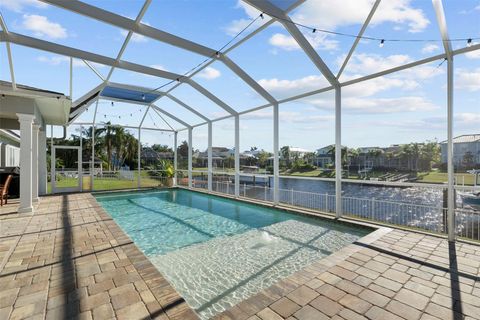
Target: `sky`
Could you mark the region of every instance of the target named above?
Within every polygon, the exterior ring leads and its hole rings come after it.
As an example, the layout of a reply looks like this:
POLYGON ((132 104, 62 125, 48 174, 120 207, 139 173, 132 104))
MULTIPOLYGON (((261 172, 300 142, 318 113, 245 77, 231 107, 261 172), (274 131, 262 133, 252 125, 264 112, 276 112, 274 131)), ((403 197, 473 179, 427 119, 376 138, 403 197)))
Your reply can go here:
MULTIPOLYGON (((342 144, 351 147, 379 146, 446 139, 446 63, 435 62, 342 88, 342 144)), ((382 1, 365 32, 366 36, 382 39, 429 39, 424 42, 386 42, 382 48, 375 40, 361 40, 340 78, 342 82, 442 53, 443 48, 431 0, 390 0, 382 1)), ((231 51, 228 56, 278 100, 329 86, 327 81, 281 24, 275 23, 231 51)), ((260 12, 246 4, 235 0, 195 1, 175 0, 153 0, 141 22, 217 50, 254 19, 258 19, 237 40, 248 34, 269 20, 268 15, 262 20, 257 18, 260 12)), ((33 0, 2 0, 0 10, 10 31, 116 58, 128 31, 33 0)), ((325 92, 308 98, 280 104, 280 146, 287 145, 313 150, 334 143, 334 92, 325 92)), ((371 8, 373 0, 308 0, 289 14, 293 21, 316 28, 353 35, 358 33, 371 8)), ((454 135, 480 133, 480 50, 455 57, 454 135)), ((69 95, 69 58, 12 44, 16 82, 23 84, 63 92, 69 95)), ((123 60, 181 74, 202 62, 205 57, 135 34, 123 54, 123 60)), ((217 60, 192 78, 237 111, 243 111, 266 104, 265 100, 217 60)), ((480 0, 444 1, 444 6, 450 39, 480 38, 480 0)), ((269 151, 273 149, 272 107, 240 116, 240 146, 242 151, 254 146, 269 151)), ((336 76, 353 42, 353 37, 328 34, 299 28, 327 65, 336 76)), ((146 110, 146 106, 100 101, 96 121, 108 121, 124 125, 138 126, 146 110)), ((183 84, 170 93, 212 119, 226 115, 225 111, 187 85, 183 84)), ((73 100, 77 99, 102 81, 81 61, 75 60, 73 74, 73 100)), ((87 0, 89 4, 135 19, 144 3, 138 0, 87 0)), ((154 88, 166 84, 167 80, 115 68, 111 81, 154 88)), ((213 123, 213 144, 217 146, 234 147, 234 120, 227 119, 213 123)), ((201 119, 165 96, 156 104, 189 124, 203 123, 201 119)), ((180 123, 149 110, 143 124, 147 128, 182 128, 180 123)), ((142 142, 150 145, 157 143, 173 145, 173 135, 150 130, 142 130, 142 142)), ((207 147, 207 129, 205 125, 193 130, 193 148, 203 150, 207 147)), ((0 79, 10 81, 5 44, 0 43, 0 79)), ((93 108, 89 108, 77 121, 88 122, 93 121, 93 108)), ((94 64, 95 68, 106 77, 110 67, 94 64)), ((463 48, 468 44, 464 40, 452 42, 453 49, 463 48)), ((287 8, 292 1, 274 0, 279 7, 287 8)), ((186 130, 179 133, 179 140, 187 140, 186 130)))

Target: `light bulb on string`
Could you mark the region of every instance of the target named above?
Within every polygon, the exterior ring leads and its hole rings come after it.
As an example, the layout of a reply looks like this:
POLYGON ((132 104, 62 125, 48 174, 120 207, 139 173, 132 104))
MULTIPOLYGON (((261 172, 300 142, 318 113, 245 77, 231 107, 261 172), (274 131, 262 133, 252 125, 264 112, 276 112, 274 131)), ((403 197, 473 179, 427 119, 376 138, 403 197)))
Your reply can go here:
POLYGON ((216 58, 220 58, 220 53, 217 51, 215 54, 216 58))
POLYGON ((145 100, 145 94, 142 94, 142 100, 145 100))
POLYGON ((113 108, 114 104, 114 103, 115 102, 111 101, 111 105, 113 108))
POLYGON ((382 48, 384 47, 385 40, 383 38, 380 42, 379 47, 382 48))
POLYGON ((471 47, 473 45, 472 40, 470 37, 467 41, 467 47, 471 47))
POLYGON ((312 33, 315 33, 316 32, 316 28, 313 28, 312 33))
POLYGON ((262 12, 260 15, 261 20, 262 19, 264 19, 264 16, 262 12))

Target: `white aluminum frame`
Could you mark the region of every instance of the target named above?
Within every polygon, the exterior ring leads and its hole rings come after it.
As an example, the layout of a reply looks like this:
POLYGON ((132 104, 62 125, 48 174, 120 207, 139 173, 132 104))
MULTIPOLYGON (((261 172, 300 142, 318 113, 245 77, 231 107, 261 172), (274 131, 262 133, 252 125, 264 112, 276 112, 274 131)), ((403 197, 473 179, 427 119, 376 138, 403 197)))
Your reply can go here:
POLYGON ((52 193, 73 192, 78 192, 82 191, 83 187, 82 149, 82 146, 74 146, 56 145, 52 145, 51 150, 52 150, 51 161, 51 181, 52 193), (78 154, 78 187, 57 187, 56 182, 56 168, 55 164, 56 160, 56 150, 58 149, 77 150, 78 154))
MULTIPOLYGON (((171 130, 147 128, 153 130, 174 132, 175 157, 174 165, 177 170, 177 137, 180 130, 188 130, 189 150, 188 160, 189 186, 191 186, 192 166, 192 128, 208 124, 208 189, 212 190, 212 126, 213 122, 235 117, 235 195, 239 196, 239 116, 269 107, 273 107, 274 181, 274 203, 278 203, 279 157, 279 104, 300 99, 324 92, 335 90, 335 139, 336 195, 337 217, 341 217, 341 184, 342 180, 341 171, 341 88, 410 68, 442 59, 447 59, 448 167, 448 210, 449 240, 454 240, 454 202, 453 141, 453 92, 454 88, 453 69, 454 55, 480 50, 480 43, 452 51, 448 35, 446 21, 441 0, 432 0, 444 46, 444 53, 343 82, 339 80, 366 29, 370 23, 379 5, 381 0, 375 1, 344 61, 338 73, 334 75, 287 14, 306 0, 298 0, 284 11, 267 0, 242 0, 273 18, 221 52, 215 50, 155 28, 140 22, 151 4, 151 0, 146 0, 137 16, 134 20, 119 15, 76 0, 67 1, 59 0, 40 0, 75 13, 127 30, 128 33, 115 59, 89 52, 8 31, 6 24, 0 17, 0 41, 6 42, 7 51, 13 90, 16 86, 10 43, 29 47, 83 60, 86 65, 102 80, 102 84, 94 88, 86 95, 72 105, 76 107, 86 96, 101 90, 107 85, 112 85, 135 88, 135 86, 109 83, 113 70, 118 68, 178 82, 165 92, 144 88, 139 89, 148 92, 155 92, 161 96, 152 103, 142 103, 148 106, 138 127, 123 126, 139 130, 139 137, 147 113, 153 109, 166 123, 171 130), (233 61, 227 56, 230 52, 276 22, 282 24, 328 81, 329 86, 280 100, 276 99, 233 61), (123 54, 129 43, 133 32, 167 44, 202 55, 211 59, 189 74, 181 75, 122 60, 123 54), (209 91, 198 84, 191 78, 216 61, 221 62, 269 103, 261 105, 244 111, 238 112, 209 91), (189 105, 176 97, 172 92, 182 84, 187 84, 218 106, 227 111, 228 115, 213 119, 206 116, 194 106, 189 105), (161 97, 167 97, 188 111, 202 119, 201 123, 190 124, 161 108, 161 97), (107 76, 103 77, 93 66, 91 61, 111 67, 107 76), (176 121, 185 127, 175 129, 160 114, 176 121)), ((96 103, 93 123, 84 125, 92 125, 95 131, 98 100, 106 98, 100 96, 72 112, 73 119, 69 123, 74 122, 91 104, 96 103)), ((70 67, 70 76, 72 79, 72 61, 70 67)), ((118 99, 108 99, 122 101, 118 99)))

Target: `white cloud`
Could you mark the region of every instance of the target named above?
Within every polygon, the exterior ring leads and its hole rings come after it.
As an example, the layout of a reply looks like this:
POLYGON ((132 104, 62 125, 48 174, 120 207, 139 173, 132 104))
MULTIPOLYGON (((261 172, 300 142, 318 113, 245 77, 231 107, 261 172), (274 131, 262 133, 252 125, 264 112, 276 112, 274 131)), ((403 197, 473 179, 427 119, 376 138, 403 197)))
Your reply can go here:
MULTIPOLYGON (((130 41, 137 43, 143 43, 148 41, 148 38, 142 35, 135 33, 133 33, 131 38, 130 41)), ((128 35, 128 31, 126 30, 121 30, 120 33, 123 37, 126 37, 128 35)))
MULTIPOLYGON (((400 66, 414 61, 407 55, 397 55, 383 56, 376 54, 365 54, 361 54, 353 55, 345 69, 351 74, 353 73, 363 75, 370 74, 400 66)), ((437 63, 432 64, 422 65, 395 73, 390 76, 393 78, 410 79, 410 80, 431 78, 444 73, 443 69, 438 67, 437 63)), ((339 65, 343 64, 344 56, 336 60, 339 65)))
POLYGON ((0 1, 0 8, 3 7, 9 10, 16 12, 22 12, 24 8, 24 7, 31 6, 38 8, 46 8, 48 5, 45 3, 41 2, 37 0, 4 0, 0 1))
POLYGON ((435 44, 426 44, 421 50, 422 53, 425 54, 431 53, 439 50, 439 46, 435 44))
POLYGON ((474 69, 474 70, 470 72, 465 69, 460 68, 456 70, 455 75, 455 84, 456 88, 460 89, 464 89, 469 91, 472 92, 476 91, 480 91, 480 68, 474 69))
POLYGON ((257 82, 264 88, 275 96, 282 97, 289 97, 301 93, 311 91, 325 87, 329 85, 326 79, 322 76, 311 75, 303 78, 292 80, 283 80, 275 78, 269 79, 261 79, 257 82))
MULTIPOLYGON (((358 24, 362 24, 373 6, 374 0, 343 0, 341 5, 335 0, 324 0, 320 1, 308 1, 300 7, 294 15, 293 20, 301 23, 319 28, 334 30, 338 27, 358 24)), ((410 4, 411 0, 390 0, 381 2, 371 22, 371 27, 386 22, 392 22, 401 25, 406 25, 409 32, 419 32, 424 30, 430 22, 421 9, 413 8, 410 4)))
POLYGON ((168 71, 167 68, 166 68, 162 65, 156 64, 152 64, 154 65, 150 65, 150 67, 161 70, 166 71, 168 71))
MULTIPOLYGON (((331 50, 336 49, 338 45, 338 41, 330 39, 327 35, 318 33, 313 34, 306 34, 305 36, 312 46, 316 49, 327 50, 331 50)), ((269 39, 269 43, 274 46, 281 48, 288 51, 301 49, 297 43, 294 38, 289 35, 285 35, 281 33, 276 33, 269 39)))
MULTIPOLYGON (((363 53, 359 54, 354 54, 347 65, 346 70, 350 73, 370 74, 389 69, 411 62, 411 58, 407 55, 402 55, 400 54, 387 56, 383 56, 376 54, 368 54, 363 53)), ((339 64, 343 63, 343 59, 339 59, 339 64)))
MULTIPOLYGON (((469 59, 480 59, 480 49, 476 49, 478 50, 472 51, 465 53, 465 57, 467 57, 469 59)), ((471 43, 474 45, 479 44, 476 42, 471 43)))
POLYGON ((48 17, 32 14, 33 15, 25 14, 23 16, 23 20, 22 24, 23 28, 24 28, 33 32, 35 36, 39 37, 43 37, 45 36, 54 39, 59 39, 67 37, 67 30, 58 23, 52 22, 46 18, 48 17))
POLYGON ((274 46, 280 47, 288 51, 293 50, 300 49, 300 48, 297 42, 290 36, 285 35, 280 33, 276 33, 269 39, 269 43, 274 46))
POLYGON ((207 67, 201 71, 197 76, 208 80, 212 80, 217 78, 221 76, 221 72, 218 70, 212 67, 207 67))
MULTIPOLYGON (((46 63, 53 66, 56 66, 64 64, 69 64, 70 62, 70 58, 65 56, 53 55, 51 56, 39 56, 37 57, 37 61, 44 63, 46 63)), ((76 67, 87 67, 87 65, 82 61, 78 59, 73 59, 73 66, 76 67)), ((90 62, 91 65, 96 68, 103 68, 106 66, 101 64, 90 62)))
MULTIPOLYGON (((348 113, 374 114, 393 113, 409 112, 428 111, 439 109, 436 105, 423 97, 417 96, 405 96, 393 98, 378 98, 368 97, 346 96, 342 98, 342 110, 348 113)), ((334 110, 334 101, 326 99, 307 99, 306 102, 320 109, 330 111, 334 110)))
MULTIPOLYGON (((305 114, 304 112, 288 111, 284 111, 280 110, 279 114, 279 118, 282 123, 312 123, 327 122, 331 122, 335 119, 333 114, 325 115, 317 115, 305 114)), ((252 112, 241 116, 241 120, 273 120, 273 114, 271 110, 262 110, 260 111, 252 112)))
MULTIPOLYGON (((231 36, 235 36, 248 25, 251 21, 259 16, 261 12, 252 6, 251 6, 240 0, 239 0, 235 7, 243 10, 248 17, 248 19, 243 18, 234 20, 230 22, 230 24, 223 28, 226 33, 231 36)), ((258 27, 270 19, 266 14, 264 19, 258 19, 250 28, 254 29, 258 27)))

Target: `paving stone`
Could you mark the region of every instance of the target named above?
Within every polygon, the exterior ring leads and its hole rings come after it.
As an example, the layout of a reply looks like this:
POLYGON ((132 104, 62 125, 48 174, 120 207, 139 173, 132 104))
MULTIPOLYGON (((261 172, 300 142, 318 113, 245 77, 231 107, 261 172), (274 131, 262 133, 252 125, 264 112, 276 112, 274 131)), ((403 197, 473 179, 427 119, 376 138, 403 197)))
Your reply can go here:
POLYGON ((269 306, 271 309, 280 315, 284 317, 288 317, 294 313, 301 308, 300 306, 291 300, 285 297, 278 300, 269 306))
POLYGON ((391 298, 393 298, 394 295, 395 297, 396 292, 393 291, 385 288, 374 283, 372 283, 368 288, 371 290, 376 292, 384 296, 391 298))
POLYGON ((328 316, 332 316, 338 313, 342 308, 342 306, 338 303, 324 296, 320 296, 310 302, 310 305, 324 314, 328 316))
POLYGON ((325 282, 322 281, 322 280, 315 278, 304 284, 310 288, 315 290, 316 289, 323 285, 325 282))
POLYGON ((323 285, 317 289, 317 293, 318 292, 323 295, 334 301, 337 301, 347 294, 343 291, 329 284, 325 284, 323 285))
POLYGON ((336 287, 344 291, 353 295, 358 295, 356 294, 360 293, 363 289, 364 288, 350 281, 346 280, 340 280, 336 285, 336 287))
POLYGON ((405 288, 428 297, 432 297, 435 292, 435 289, 431 288, 419 283, 412 281, 408 281, 404 286, 405 288))
POLYGON ((319 293, 312 289, 307 287, 308 286, 302 286, 300 287, 289 294, 286 296, 294 302, 302 306, 306 305, 308 303, 319 295, 319 293))
POLYGON ((105 303, 107 304, 103 304, 96 307, 92 310, 93 319, 109 319, 115 316, 113 308, 111 304, 109 303, 105 303))
POLYGON ((422 295, 407 289, 401 289, 394 298, 395 299, 409 306, 411 306, 417 309, 422 310, 425 308, 429 301, 430 300, 426 297, 422 295))
POLYGON ((419 319, 421 314, 421 312, 420 311, 400 302, 395 300, 391 300, 389 304, 387 305, 386 309, 391 312, 405 319, 414 320, 419 319))
POLYGON ((282 320, 283 318, 279 315, 269 308, 265 308, 256 315, 259 317, 263 320, 282 320))
POLYGON ((375 279, 374 283, 380 286, 393 291, 399 291, 402 286, 401 284, 395 281, 382 277, 377 277, 379 278, 375 279))
POLYGON ((363 287, 366 287, 372 283, 373 281, 372 279, 359 275, 352 281, 355 283, 363 287))
POLYGON ((376 305, 380 307, 384 307, 390 300, 389 298, 385 296, 371 290, 367 289, 365 289, 357 296, 360 298, 374 305, 376 305))
POLYGON ((366 313, 365 315, 370 319, 375 320, 402 320, 404 319, 400 317, 390 312, 389 312, 383 308, 380 308, 376 306, 372 306, 366 313))
POLYGON ((382 277, 395 281, 399 283, 403 284, 407 282, 411 276, 407 274, 393 269, 390 269, 388 270, 382 274, 382 277))
POLYGON ((124 307, 119 309, 115 308, 116 309, 117 319, 121 320, 140 319, 148 318, 149 317, 149 313, 145 306, 142 302, 139 302, 135 303, 131 303, 124 307))
POLYGON ((339 300, 339 303, 346 307, 355 311, 361 314, 365 313, 372 305, 368 302, 357 297, 349 294, 348 294, 343 297, 343 298, 339 300))
POLYGON ((349 309, 345 308, 340 311, 339 316, 346 320, 367 320, 367 318, 349 309))
POLYGON ((299 310, 294 314, 295 318, 299 320, 326 320, 330 319, 329 317, 309 305, 306 305, 299 310))
POLYGON ((369 260, 364 266, 365 268, 373 270, 377 272, 382 273, 389 269, 389 265, 385 264, 384 263, 372 260, 369 260))

